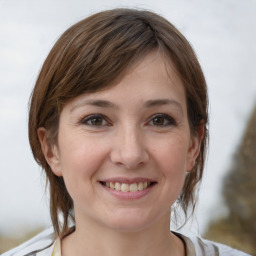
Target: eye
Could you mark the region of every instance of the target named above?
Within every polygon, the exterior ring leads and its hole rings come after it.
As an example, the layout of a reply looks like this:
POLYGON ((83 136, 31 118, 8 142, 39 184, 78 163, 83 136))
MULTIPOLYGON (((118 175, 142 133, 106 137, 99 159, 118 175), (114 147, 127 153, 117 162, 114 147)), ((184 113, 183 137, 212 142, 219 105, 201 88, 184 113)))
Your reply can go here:
POLYGON ((106 126, 110 125, 110 124, 106 119, 106 117, 100 114, 92 114, 94 115, 90 115, 84 118, 80 121, 80 123, 85 125, 97 127, 106 126))
POLYGON ((150 121, 149 124, 155 126, 167 126, 176 125, 176 121, 170 116, 165 114, 155 114, 150 121))

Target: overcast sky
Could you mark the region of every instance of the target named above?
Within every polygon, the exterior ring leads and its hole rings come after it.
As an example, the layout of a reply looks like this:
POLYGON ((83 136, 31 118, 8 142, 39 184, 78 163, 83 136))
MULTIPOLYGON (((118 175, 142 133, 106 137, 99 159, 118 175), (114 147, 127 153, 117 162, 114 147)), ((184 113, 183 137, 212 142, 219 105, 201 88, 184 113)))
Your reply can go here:
POLYGON ((215 218, 220 214, 225 213, 220 194, 222 180, 228 169, 234 152, 244 130, 246 122, 256 98, 256 0, 156 0, 130 1, 98 0, 0 0, 0 170, 1 174, 0 183, 0 232, 12 232, 39 225, 50 225, 47 200, 44 194, 44 180, 39 167, 35 164, 29 147, 27 133, 27 112, 30 93, 41 66, 47 54, 60 34, 72 24, 97 11, 117 7, 135 7, 153 10, 164 16, 180 29, 194 47, 206 76, 209 88, 210 110, 210 147, 204 180, 201 191, 197 217, 195 224, 197 229, 202 233, 211 218, 215 218))

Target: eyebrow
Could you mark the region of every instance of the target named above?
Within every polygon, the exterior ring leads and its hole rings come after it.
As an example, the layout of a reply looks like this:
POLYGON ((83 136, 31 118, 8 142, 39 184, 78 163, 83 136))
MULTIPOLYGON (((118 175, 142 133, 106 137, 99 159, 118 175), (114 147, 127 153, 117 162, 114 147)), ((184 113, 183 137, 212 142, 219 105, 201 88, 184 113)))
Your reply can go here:
MULTIPOLYGON (((98 106, 96 107, 107 108, 116 108, 117 110, 118 106, 117 105, 109 101, 105 100, 87 100, 79 102, 72 107, 70 111, 71 112, 75 109, 85 105, 98 106)), ((158 106, 169 105, 175 105, 179 108, 183 115, 183 110, 182 106, 178 101, 171 99, 155 99, 153 100, 149 100, 144 103, 144 107, 146 108, 150 108, 158 106)))
POLYGON ((165 105, 174 104, 180 107, 181 107, 181 104, 178 102, 174 100, 166 99, 157 99, 155 100, 149 100, 145 103, 145 107, 151 107, 165 105))
POLYGON ((79 102, 72 107, 70 111, 71 112, 75 109, 85 105, 89 105, 94 106, 105 108, 117 108, 117 107, 114 103, 104 100, 87 100, 79 102))
POLYGON ((145 107, 149 108, 151 107, 167 105, 174 105, 181 111, 182 115, 184 114, 183 111, 182 105, 178 101, 171 99, 157 99, 155 100, 150 100, 145 103, 145 107))

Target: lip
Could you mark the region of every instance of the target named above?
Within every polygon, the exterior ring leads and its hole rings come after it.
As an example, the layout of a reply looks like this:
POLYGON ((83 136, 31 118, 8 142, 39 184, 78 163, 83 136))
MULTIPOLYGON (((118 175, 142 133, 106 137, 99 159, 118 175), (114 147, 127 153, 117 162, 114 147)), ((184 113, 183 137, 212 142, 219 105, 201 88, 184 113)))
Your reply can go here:
POLYGON ((129 179, 131 178, 121 177, 116 177, 114 178, 110 178, 102 180, 99 181, 100 186, 109 194, 115 197, 116 198, 126 200, 132 200, 139 199, 146 196, 147 195, 152 191, 157 183, 157 182, 151 179, 140 177, 129 179), (130 184, 142 182, 150 182, 153 184, 152 185, 140 191, 132 192, 124 192, 109 188, 101 184, 107 182, 116 182, 130 184))
POLYGON ((115 190, 102 185, 101 185, 103 189, 104 189, 113 196, 119 199, 123 199, 132 200, 141 198, 145 196, 150 193, 150 192, 154 187, 155 186, 151 186, 141 191, 133 192, 124 192, 115 190))
POLYGON ((115 178, 110 178, 102 180, 99 180, 99 182, 116 182, 129 184, 129 185, 134 183, 145 182, 149 182, 156 183, 156 181, 148 178, 139 177, 135 178, 118 177, 113 177, 115 178))

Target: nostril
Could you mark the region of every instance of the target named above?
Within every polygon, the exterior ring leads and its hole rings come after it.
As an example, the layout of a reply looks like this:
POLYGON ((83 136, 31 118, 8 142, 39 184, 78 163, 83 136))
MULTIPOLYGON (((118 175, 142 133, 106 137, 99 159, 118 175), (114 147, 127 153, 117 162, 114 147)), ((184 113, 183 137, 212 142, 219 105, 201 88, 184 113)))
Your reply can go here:
POLYGON ((127 169, 131 170, 129 169, 134 169, 142 167, 144 164, 144 162, 142 162, 136 163, 138 162, 131 163, 131 161, 128 162, 130 163, 119 163, 119 165, 124 165, 127 169))
POLYGON ((126 167, 128 169, 134 169, 142 166, 148 161, 149 157, 144 144, 142 140, 142 136, 138 136, 140 134, 133 130, 132 132, 127 130, 125 131, 120 132, 120 134, 116 136, 113 142, 113 146, 112 150, 110 154, 111 162, 116 164, 120 166, 122 165, 126 167))

